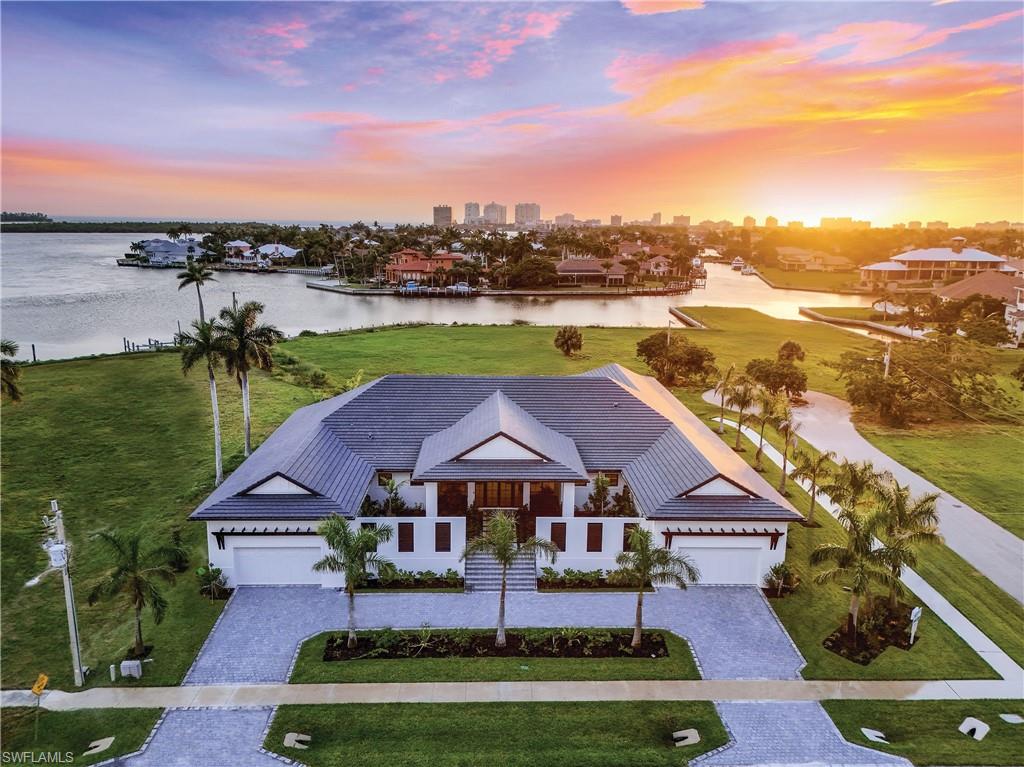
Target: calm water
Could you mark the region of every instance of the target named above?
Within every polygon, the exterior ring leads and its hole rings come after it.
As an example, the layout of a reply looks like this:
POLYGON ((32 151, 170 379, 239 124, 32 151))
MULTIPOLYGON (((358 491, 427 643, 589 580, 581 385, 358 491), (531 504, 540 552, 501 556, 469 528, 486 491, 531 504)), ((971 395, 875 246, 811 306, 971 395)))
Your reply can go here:
MULTIPOLYGON (((122 337, 141 343, 150 337, 169 341, 179 325, 187 326, 197 315, 195 290, 176 290, 176 270, 155 270, 118 267, 115 262, 133 241, 162 234, 32 234, 4 233, 0 239, 0 320, 3 336, 21 344, 21 357, 27 357, 32 342, 40 359, 122 351, 122 337)), ((510 298, 409 300, 386 296, 347 296, 305 288, 308 277, 301 275, 220 273, 217 282, 203 289, 208 314, 231 302, 233 290, 239 301, 258 300, 266 304, 265 318, 290 335, 305 329, 323 331, 407 322, 452 323, 508 323, 518 318, 544 325, 664 326, 668 320, 667 307, 683 305, 739 306, 753 308, 776 317, 798 320, 798 306, 867 305, 866 297, 771 289, 755 276, 744 277, 725 265, 709 265, 708 287, 686 296, 606 299, 574 298, 510 298)))

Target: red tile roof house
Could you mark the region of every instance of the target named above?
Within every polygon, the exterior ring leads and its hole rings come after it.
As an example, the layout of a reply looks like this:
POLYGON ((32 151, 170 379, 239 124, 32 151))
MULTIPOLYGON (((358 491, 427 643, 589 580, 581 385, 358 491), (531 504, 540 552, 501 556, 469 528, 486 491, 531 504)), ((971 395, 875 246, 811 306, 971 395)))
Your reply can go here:
POLYGON ((390 282, 401 282, 411 280, 423 281, 431 279, 438 268, 451 269, 454 264, 463 260, 463 256, 455 253, 441 252, 429 256, 422 251, 408 248, 390 254, 388 263, 385 268, 386 279, 390 282))
MULTIPOLYGON (((701 583, 760 585, 769 567, 785 559, 788 525, 803 519, 790 504, 657 381, 612 364, 583 374, 564 377, 386 376, 334 398, 299 409, 190 515, 206 527, 210 563, 222 569, 230 585, 310 584, 338 588, 342 575, 314 572, 311 566, 327 552, 316 526, 330 514, 342 515, 356 525, 389 525, 394 535, 379 551, 401 569, 466 572, 460 556, 468 537, 497 509, 515 514, 520 534, 547 537, 561 550, 555 569, 612 570, 634 524, 654 532, 657 543, 688 555, 701 570, 701 583), (581 511, 600 473, 610 479, 615 494, 628 490, 637 510, 635 516, 587 516, 581 511), (369 516, 364 499, 384 500, 386 479, 395 479, 409 508, 404 516, 369 516)), ((475 565, 467 579, 467 589, 482 588, 475 565)))
POLYGON ((632 278, 619 258, 570 258, 557 262, 556 267, 560 285, 624 285, 632 282, 632 278), (603 262, 612 262, 606 273, 603 262))

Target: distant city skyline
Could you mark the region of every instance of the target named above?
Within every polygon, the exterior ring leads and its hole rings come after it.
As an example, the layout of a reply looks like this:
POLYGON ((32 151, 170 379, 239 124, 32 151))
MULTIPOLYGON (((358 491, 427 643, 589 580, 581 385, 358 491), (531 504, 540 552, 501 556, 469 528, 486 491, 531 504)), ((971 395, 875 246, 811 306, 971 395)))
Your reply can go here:
POLYGON ((1019 2, 854 3, 656 3, 625 0, 620 3, 475 4, 379 3, 5 3, 2 33, 3 143, 2 185, 5 207, 89 216, 424 221, 443 190, 457 220, 465 200, 538 203, 549 218, 572 211, 576 219, 648 220, 658 210, 667 222, 685 212, 693 221, 771 217, 810 225, 826 216, 873 223, 948 221, 951 226, 1024 218, 1024 130, 1019 2))

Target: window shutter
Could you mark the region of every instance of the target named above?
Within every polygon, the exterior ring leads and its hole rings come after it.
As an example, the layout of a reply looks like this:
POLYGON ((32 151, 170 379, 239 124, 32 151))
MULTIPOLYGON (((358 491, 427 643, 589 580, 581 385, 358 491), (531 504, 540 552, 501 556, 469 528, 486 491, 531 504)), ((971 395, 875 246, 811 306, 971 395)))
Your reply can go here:
POLYGON ((561 553, 566 551, 566 523, 562 522, 557 522, 551 524, 551 541, 561 553))
POLYGON ((398 522, 398 551, 402 553, 414 552, 414 523, 408 522, 398 522))
POLYGON ((451 522, 437 522, 435 525, 435 552, 451 552, 451 522))
POLYGON ((587 552, 602 552, 603 523, 599 522, 587 523, 587 552))

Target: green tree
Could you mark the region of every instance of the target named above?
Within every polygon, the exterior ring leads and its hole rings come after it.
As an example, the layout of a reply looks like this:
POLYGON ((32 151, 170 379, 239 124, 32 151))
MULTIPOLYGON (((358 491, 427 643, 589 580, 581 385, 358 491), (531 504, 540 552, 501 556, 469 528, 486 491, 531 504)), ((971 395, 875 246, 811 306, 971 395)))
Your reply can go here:
POLYGON ((805 357, 805 351, 799 343, 793 340, 787 340, 781 344, 777 352, 777 361, 784 362, 804 361, 805 357))
MULTIPOLYGON (((883 544, 893 578, 898 581, 903 567, 913 567, 917 564, 916 547, 921 544, 938 544, 944 540, 938 530, 937 493, 928 493, 912 497, 908 486, 902 486, 893 477, 873 488, 876 498, 875 523, 884 533, 883 544)), ((897 592, 890 587, 889 604, 891 610, 895 610, 897 605, 897 592)))
POLYGON ((763 463, 764 431, 767 425, 774 424, 778 419, 778 413, 782 404, 781 397, 760 386, 757 390, 755 405, 757 410, 754 419, 759 428, 759 438, 757 450, 755 456, 755 469, 764 472, 763 463))
POLYGON ((684 589, 690 584, 697 584, 700 579, 699 569, 687 556, 654 544, 652 532, 637 526, 630 531, 628 550, 621 551, 616 556, 617 569, 609 576, 612 581, 637 588, 637 598, 634 630, 631 646, 635 648, 641 646, 642 638, 644 592, 649 585, 669 585, 684 589))
POLYGON ((742 450, 741 446, 742 428, 748 420, 746 416, 747 411, 756 403, 758 388, 754 383, 744 376, 740 376, 729 389, 727 393, 727 404, 736 411, 737 429, 734 450, 738 452, 742 450))
POLYGON ((810 482, 810 506, 807 520, 808 524, 813 525, 819 485, 822 481, 828 481, 831 470, 831 465, 836 456, 834 452, 828 451, 816 454, 810 451, 795 451, 793 457, 795 466, 789 475, 795 480, 806 480, 810 482))
POLYGON ((215 449, 215 482, 218 486, 223 480, 223 471, 221 433, 216 377, 215 370, 224 360, 229 349, 224 336, 219 332, 215 321, 205 322, 200 320, 192 322, 192 332, 183 332, 180 337, 182 371, 185 376, 199 364, 204 363, 207 370, 213 418, 215 449))
POLYGON ((852 462, 844 458, 827 483, 820 488, 840 507, 851 512, 858 510, 875 491, 885 475, 877 473, 870 461, 852 462))
POLYGON ((717 434, 723 434, 725 429, 724 422, 727 399, 732 386, 735 373, 735 365, 731 364, 719 377, 714 388, 714 393, 720 397, 720 417, 718 421, 717 434))
POLYGON ((200 322, 205 323, 204 305, 200 288, 208 282, 215 282, 214 271, 203 263, 191 259, 186 266, 186 270, 181 272, 177 275, 179 291, 188 286, 195 284, 199 306, 199 316, 200 322))
POLYGON ((646 337, 637 343, 637 356, 647 364, 661 383, 668 386, 676 385, 677 380, 690 381, 695 379, 702 383, 708 380, 715 372, 715 355, 710 349, 690 342, 678 334, 671 336, 663 330, 646 337))
POLYGON ((324 539, 330 549, 329 553, 313 565, 313 570, 317 572, 343 573, 348 604, 347 627, 348 633, 347 646, 353 650, 357 645, 355 610, 356 589, 367 583, 371 570, 375 575, 393 570, 393 564, 377 552, 379 545, 388 542, 392 536, 392 527, 384 525, 354 529, 344 517, 334 514, 325 519, 318 527, 318 532, 324 539))
POLYGON ((236 308, 227 307, 221 310, 218 332, 225 345, 224 359, 228 373, 235 376, 241 390, 244 422, 244 456, 251 454, 251 415, 248 374, 252 367, 270 371, 273 366, 271 347, 285 336, 274 325, 258 323, 264 308, 264 303, 249 301, 236 308))
POLYGON ((170 547, 158 547, 143 551, 141 533, 126 534, 105 532, 98 532, 95 537, 103 543, 114 564, 88 594, 88 602, 91 606, 101 600, 124 596, 134 611, 134 656, 141 657, 145 654, 141 616, 144 608, 149 607, 157 624, 162 622, 168 606, 167 600, 158 588, 158 581, 173 583, 176 578, 172 563, 176 554, 170 547))
POLYGON ((795 448, 798 443, 797 435, 800 427, 788 402, 784 402, 779 409, 775 426, 783 439, 782 450, 782 467, 780 482, 778 489, 783 495, 787 495, 786 485, 789 451, 791 447, 795 448))
POLYGON ((579 328, 573 325, 566 325, 560 327, 556 333, 554 344, 566 357, 570 357, 579 352, 583 346, 583 336, 579 328))
POLYGON ((20 380, 22 371, 20 366, 15 359, 19 349, 18 344, 8 339, 0 339, 0 389, 2 393, 13 401, 21 401, 22 395, 20 380))
POLYGON ((790 398, 802 395, 807 389, 807 378, 805 373, 789 361, 772 360, 765 358, 759 358, 748 361, 745 371, 756 382, 774 394, 785 392, 790 398))
POLYGON ((598 473, 593 482, 593 488, 582 508, 586 514, 596 516, 607 516, 613 507, 614 502, 610 490, 610 483, 607 477, 602 473, 598 473))
POLYGON ((520 543, 518 542, 515 517, 505 512, 497 512, 490 517, 481 535, 467 542, 460 558, 463 562, 472 555, 480 553, 491 557, 501 567, 501 581, 495 647, 506 647, 505 618, 507 575, 508 568, 521 556, 535 558, 538 554, 554 563, 557 557, 557 547, 548 540, 533 536, 520 543))
POLYGON ((558 281, 558 274, 554 263, 546 258, 538 256, 530 256, 511 266, 506 266, 503 259, 498 259, 501 265, 492 271, 501 279, 506 279, 509 287, 516 288, 531 288, 548 287, 556 285, 558 281))

